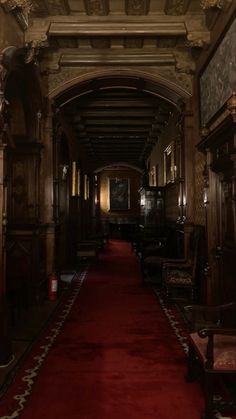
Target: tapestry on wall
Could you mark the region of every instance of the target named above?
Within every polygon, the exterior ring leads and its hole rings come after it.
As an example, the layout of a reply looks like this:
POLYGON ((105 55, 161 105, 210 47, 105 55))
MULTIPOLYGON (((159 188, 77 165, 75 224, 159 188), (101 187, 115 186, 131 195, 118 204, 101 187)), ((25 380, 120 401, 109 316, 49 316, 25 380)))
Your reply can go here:
POLYGON ((209 62, 205 68, 200 78, 200 88, 201 110, 201 126, 205 126, 209 121, 222 107, 232 94, 234 90, 236 82, 236 46, 235 42, 236 36, 236 18, 232 23, 221 42, 218 46, 209 62))

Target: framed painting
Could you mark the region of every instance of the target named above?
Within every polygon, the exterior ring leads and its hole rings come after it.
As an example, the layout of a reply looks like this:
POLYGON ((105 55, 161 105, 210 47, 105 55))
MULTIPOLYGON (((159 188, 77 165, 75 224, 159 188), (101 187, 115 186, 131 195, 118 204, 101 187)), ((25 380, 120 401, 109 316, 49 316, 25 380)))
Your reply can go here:
POLYGON ((173 182, 174 182, 175 178, 175 154, 174 156, 175 151, 175 147, 174 142, 171 142, 164 152, 164 183, 167 184, 173 182))
POLYGON ((128 178, 109 178, 109 210, 111 211, 122 210, 126 210, 130 209, 130 182, 128 178))

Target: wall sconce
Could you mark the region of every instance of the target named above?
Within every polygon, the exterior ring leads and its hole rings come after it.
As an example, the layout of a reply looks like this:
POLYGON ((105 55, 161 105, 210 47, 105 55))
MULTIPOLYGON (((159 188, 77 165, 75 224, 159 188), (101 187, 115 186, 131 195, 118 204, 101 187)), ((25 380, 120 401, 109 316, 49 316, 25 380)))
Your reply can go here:
POLYGON ((208 191, 207 187, 204 187, 203 190, 203 202, 205 208, 209 202, 208 199, 208 191))
POLYGON ((178 201, 179 215, 178 213, 177 223, 181 224, 185 224, 184 223, 186 219, 186 210, 187 204, 186 195, 184 191, 184 181, 182 178, 179 182, 179 188, 178 201))
POLYGON ((94 177, 94 202, 96 206, 98 203, 98 178, 96 174, 94 177))
POLYGON ((72 192, 72 196, 76 196, 76 185, 77 173, 77 169, 76 165, 77 166, 75 161, 73 161, 72 164, 72 192))
POLYGON ((141 195, 140 202, 140 204, 143 208, 145 206, 146 202, 146 200, 145 195, 141 195))
POLYGON ((62 164, 64 165, 60 165, 61 169, 61 178, 63 181, 66 180, 68 174, 69 166, 70 165, 62 164))
POLYGON ((84 200, 88 200, 89 198, 90 193, 89 182, 89 178, 87 174, 85 174, 84 177, 84 200))

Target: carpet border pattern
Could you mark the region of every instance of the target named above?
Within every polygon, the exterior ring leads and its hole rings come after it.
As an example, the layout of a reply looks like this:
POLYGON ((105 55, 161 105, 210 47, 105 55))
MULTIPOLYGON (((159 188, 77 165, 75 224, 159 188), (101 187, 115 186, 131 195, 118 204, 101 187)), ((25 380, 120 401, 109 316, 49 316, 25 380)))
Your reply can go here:
POLYGON ((176 318, 178 317, 177 313, 174 313, 172 307, 167 307, 163 298, 162 297, 160 292, 154 288, 153 287, 153 291, 156 296, 157 296, 159 303, 173 330, 176 336, 186 355, 188 355, 188 337, 186 333, 181 325, 181 321, 180 321, 176 318))
MULTIPOLYGON (((22 393, 14 395, 13 398, 17 403, 16 408, 10 415, 0 416, 0 419, 13 419, 18 418, 20 413, 24 408, 28 398, 31 393, 35 380, 51 348, 57 337, 60 333, 63 326, 79 293, 85 278, 87 274, 87 270, 80 273, 79 272, 77 277, 74 282, 74 287, 67 301, 64 306, 62 313, 58 317, 53 325, 54 326, 49 326, 49 329, 43 339, 46 343, 39 347, 39 353, 33 357, 33 364, 31 368, 25 370, 21 379, 21 380, 25 385, 23 390, 22 388, 22 393)), ((57 315, 55 312, 55 318, 57 315)))

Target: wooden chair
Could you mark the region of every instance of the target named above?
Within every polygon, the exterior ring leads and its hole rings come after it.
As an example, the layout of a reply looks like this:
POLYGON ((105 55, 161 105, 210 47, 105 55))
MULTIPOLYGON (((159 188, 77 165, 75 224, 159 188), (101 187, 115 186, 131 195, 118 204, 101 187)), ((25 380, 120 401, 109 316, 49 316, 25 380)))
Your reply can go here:
POLYGON ((202 372, 205 403, 204 419, 214 419, 217 411, 228 410, 236 410, 236 308, 236 303, 232 302, 227 304, 209 307, 196 305, 185 307, 186 312, 191 314, 191 331, 189 335, 189 346, 188 363, 187 380, 192 381, 198 377, 202 372), (227 399, 223 400, 222 395, 215 396, 219 390, 219 383, 221 383, 220 387, 228 390, 227 399), (235 400, 229 398, 229 395, 233 388, 235 400))
POLYGON ((185 259, 179 258, 179 253, 180 249, 177 243, 177 231, 173 229, 166 229, 166 235, 162 234, 163 235, 152 240, 152 242, 145 242, 142 249, 140 258, 141 262, 141 267, 143 278, 143 282, 148 281, 149 278, 153 276, 162 277, 162 273, 163 263, 170 260, 179 262, 180 261, 185 261, 185 259))
POLYGON ((189 241, 188 258, 184 259, 169 260, 163 261, 163 271, 162 275, 163 281, 163 287, 165 294, 165 296, 168 303, 171 299, 175 299, 179 297, 175 294, 180 290, 183 292, 188 293, 191 301, 193 301, 195 297, 197 286, 197 276, 199 265, 198 266, 199 258, 199 251, 200 243, 201 229, 195 228, 193 232, 191 233, 189 241))

